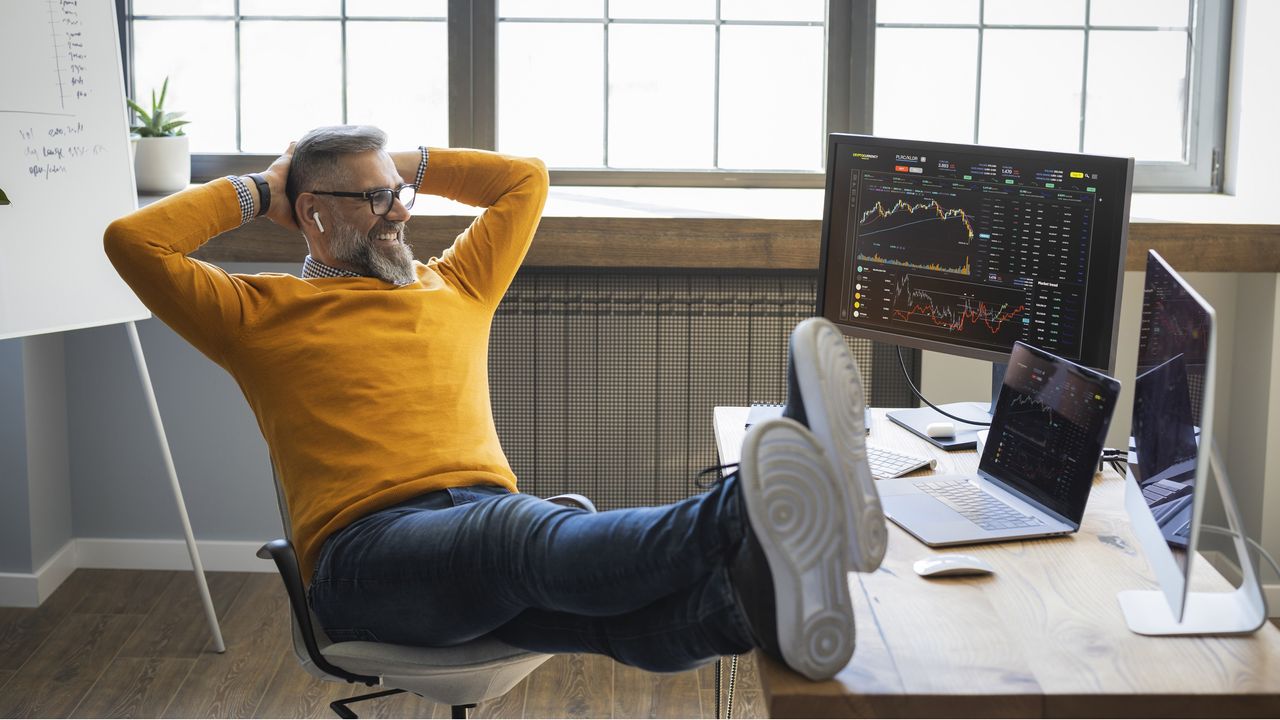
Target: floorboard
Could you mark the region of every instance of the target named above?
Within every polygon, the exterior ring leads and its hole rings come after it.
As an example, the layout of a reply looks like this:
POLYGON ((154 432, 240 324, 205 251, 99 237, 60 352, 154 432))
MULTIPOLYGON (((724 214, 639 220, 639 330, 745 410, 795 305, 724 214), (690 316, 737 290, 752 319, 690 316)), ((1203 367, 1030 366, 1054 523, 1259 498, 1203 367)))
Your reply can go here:
POLYGON ((697 717, 701 714, 699 675, 697 670, 679 673, 660 674, 648 672, 620 664, 615 664, 612 711, 612 718, 670 718, 697 717))
POLYGON ((529 675, 529 686, 525 709, 525 717, 590 718, 611 717, 615 662, 608 658, 591 654, 555 655, 529 675))
POLYGON ((77 581, 94 588, 94 592, 85 592, 80 603, 73 608, 73 612, 96 614, 147 614, 159 601, 164 590, 179 573, 175 571, 80 569, 73 574, 80 576, 77 581))
POLYGON ((72 613, 65 618, 6 684, 0 696, 0 717, 68 717, 111 662, 117 650, 145 618, 141 615, 72 613))
MULTIPOLYGON (((0 717, 241 717, 332 718, 329 701, 375 691, 365 686, 321 681, 303 671, 292 652, 287 601, 277 575, 253 573, 207 573, 210 588, 228 649, 222 654, 212 652, 202 606, 190 572, 101 570, 78 570, 39 609, 0 608, 0 717)), ((600 655, 571 654, 554 656, 504 696, 481 703, 469 713, 471 718, 713 717, 713 665, 678 674, 653 674, 626 667, 600 655)), ((352 705, 361 718, 450 718, 450 708, 406 693, 352 705)), ((741 657, 733 715, 742 718, 765 717, 754 656, 741 657)))
POLYGON ((194 668, 163 715, 170 718, 199 717, 234 718, 254 716, 279 665, 283 654, 291 651, 288 621, 288 601, 280 582, 273 574, 250 574, 221 624, 226 649, 224 653, 205 652, 198 657, 194 668))
POLYGON ((290 651, 282 656, 264 696, 255 713, 256 717, 283 718, 321 718, 334 717, 328 705, 332 701, 350 696, 364 690, 366 686, 322 680, 305 672, 290 651))
POLYGON ((17 670, 47 638, 53 630, 83 598, 86 592, 96 591, 92 584, 86 585, 82 570, 76 570, 39 608, 0 608, 0 670, 17 670))
MULTIPOLYGON (((199 656, 212 637, 194 575, 190 573, 176 573, 163 590, 144 624, 126 643, 119 652, 122 657, 145 658, 163 657, 193 659, 199 656)), ((206 572, 206 579, 215 610, 220 622, 225 621, 227 612, 246 581, 249 573, 206 572)))
POLYGON ((195 664, 195 660, 171 658, 138 658, 116 657, 70 715, 77 718, 157 718, 172 700, 195 664))

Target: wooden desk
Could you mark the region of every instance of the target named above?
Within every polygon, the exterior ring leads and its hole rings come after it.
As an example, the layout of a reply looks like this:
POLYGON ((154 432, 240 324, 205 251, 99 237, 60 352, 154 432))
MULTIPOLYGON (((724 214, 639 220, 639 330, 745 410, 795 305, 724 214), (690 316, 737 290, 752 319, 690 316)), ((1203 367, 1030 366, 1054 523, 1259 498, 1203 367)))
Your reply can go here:
MULTIPOLYGON (((911 563, 934 552, 890 522, 888 553, 879 571, 849 576, 857 627, 857 645, 852 662, 831 681, 812 683, 771 658, 760 656, 761 678, 771 717, 1088 716, 1280 716, 1280 630, 1268 623, 1254 635, 1241 637, 1151 638, 1129 632, 1116 597, 1119 590, 1155 588, 1154 578, 1130 530, 1123 504, 1124 480, 1110 471, 1096 478, 1080 532, 1068 537, 968 546, 959 550, 988 560, 996 569, 994 576, 924 580, 911 571, 911 563)), ((979 457, 973 452, 943 454, 873 411, 871 443, 940 459, 938 472, 975 471, 979 457)), ((747 408, 715 408, 716 439, 723 463, 738 461, 747 408)))

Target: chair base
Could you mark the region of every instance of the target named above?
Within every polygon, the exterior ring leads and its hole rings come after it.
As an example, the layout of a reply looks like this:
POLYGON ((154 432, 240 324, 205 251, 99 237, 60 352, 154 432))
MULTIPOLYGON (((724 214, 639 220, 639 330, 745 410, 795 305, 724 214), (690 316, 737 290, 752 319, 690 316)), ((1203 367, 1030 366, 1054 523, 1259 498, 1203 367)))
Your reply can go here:
MULTIPOLYGON (((391 689, 357 696, 334 701, 330 703, 330 708, 338 717, 346 719, 354 719, 359 717, 347 706, 352 703, 379 698, 406 692, 400 689, 391 689)), ((465 720, 469 709, 474 708, 476 704, 451 705, 451 717, 455 720, 465 720)))

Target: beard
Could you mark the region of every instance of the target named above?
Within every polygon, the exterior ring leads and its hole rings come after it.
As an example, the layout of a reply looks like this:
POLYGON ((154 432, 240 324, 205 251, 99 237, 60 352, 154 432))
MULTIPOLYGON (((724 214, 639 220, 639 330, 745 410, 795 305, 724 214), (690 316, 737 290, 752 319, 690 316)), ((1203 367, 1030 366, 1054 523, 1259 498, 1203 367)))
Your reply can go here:
POLYGON ((329 250, 333 257, 350 265, 362 274, 372 276, 398 286, 409 284, 416 280, 412 250, 405 240, 405 223, 396 223, 382 220, 364 235, 357 227, 336 219, 335 227, 329 239, 330 245, 329 250), (394 243, 381 242, 375 238, 393 233, 396 239, 394 243))

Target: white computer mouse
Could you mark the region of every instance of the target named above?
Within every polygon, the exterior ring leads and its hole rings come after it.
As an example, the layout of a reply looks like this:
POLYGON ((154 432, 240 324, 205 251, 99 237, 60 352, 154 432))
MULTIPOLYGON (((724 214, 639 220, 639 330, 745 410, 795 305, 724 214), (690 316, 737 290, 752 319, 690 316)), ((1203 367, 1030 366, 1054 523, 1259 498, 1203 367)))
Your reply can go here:
POLYGON ((932 438, 947 437, 954 437, 956 429, 954 423, 947 421, 933 422, 926 426, 925 431, 928 436, 932 438))
POLYGON ((959 554, 941 554, 921 559, 913 564, 914 571, 923 577, 931 578, 967 575, 982 575, 994 573, 994 568, 985 561, 969 555, 959 554))

